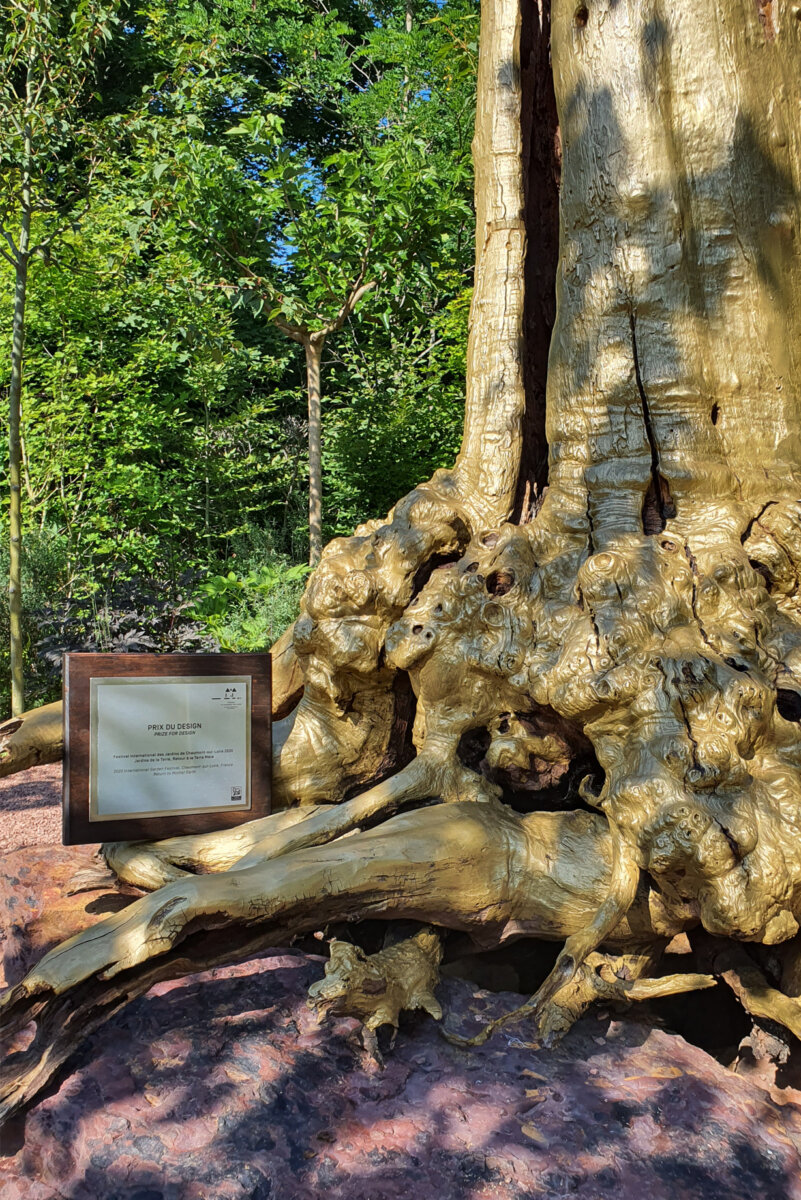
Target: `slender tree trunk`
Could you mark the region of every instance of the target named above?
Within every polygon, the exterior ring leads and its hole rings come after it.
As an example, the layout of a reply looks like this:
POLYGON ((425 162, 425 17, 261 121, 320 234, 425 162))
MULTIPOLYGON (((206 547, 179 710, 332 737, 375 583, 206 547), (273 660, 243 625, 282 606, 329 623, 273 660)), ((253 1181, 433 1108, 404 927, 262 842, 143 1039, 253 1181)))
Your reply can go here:
POLYGON ((207 396, 204 401, 204 534, 207 552, 210 548, 210 490, 209 467, 210 408, 207 396))
POLYGON ((21 226, 16 258, 16 270, 12 334, 11 375, 9 394, 9 463, 10 495, 9 518, 10 552, 9 581, 11 700, 12 715, 18 715, 25 710, 23 665, 21 565, 22 543, 21 496, 22 468, 21 410, 25 323, 25 311, 29 262, 29 247, 31 218, 30 133, 26 128, 21 196, 21 226))
POLYGON ((304 337, 303 343, 306 357, 308 408, 309 480, 309 564, 316 567, 322 552, 322 475, 321 452, 321 359, 326 335, 313 334, 304 337))
MULTIPOLYGON (((414 5, 413 0, 406 0, 405 7, 405 31, 408 36, 411 32, 413 27, 414 5)), ((409 102, 409 81, 408 74, 404 71, 402 91, 402 110, 407 111, 409 102)))

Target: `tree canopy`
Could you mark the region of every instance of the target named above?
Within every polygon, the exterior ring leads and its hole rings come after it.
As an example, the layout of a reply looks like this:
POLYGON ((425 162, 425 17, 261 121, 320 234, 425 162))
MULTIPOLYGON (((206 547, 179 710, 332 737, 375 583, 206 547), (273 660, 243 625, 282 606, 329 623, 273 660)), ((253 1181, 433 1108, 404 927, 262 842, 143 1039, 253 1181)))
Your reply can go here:
MULTIPOLYGON (((469 155, 474 106, 477 6, 473 0, 419 3, 407 30, 406 6, 294 1, 122 5, 104 40, 92 48, 93 82, 73 120, 104 139, 105 152, 85 180, 80 203, 47 255, 30 260, 22 432, 22 499, 29 564, 56 557, 64 593, 87 598, 87 619, 120 580, 156 580, 174 595, 187 571, 246 577, 253 545, 286 563, 307 557, 307 422, 302 348, 281 333, 280 324, 328 321, 359 277, 373 286, 323 350, 323 520, 326 537, 384 511, 420 474, 452 460, 461 424, 465 345, 473 260, 472 176, 469 155)), ((0 329, 9 347, 14 273, 0 262, 0 329)), ((74 170, 69 128, 51 143, 56 170, 74 170)), ((40 597, 27 572, 29 667, 41 626, 29 618, 40 597)), ((34 239, 46 237, 50 216, 42 209, 33 215, 34 239)), ((63 23, 79 8, 68 0, 50 6, 63 23)), ((0 357, 0 385, 8 386, 9 357, 0 357)))

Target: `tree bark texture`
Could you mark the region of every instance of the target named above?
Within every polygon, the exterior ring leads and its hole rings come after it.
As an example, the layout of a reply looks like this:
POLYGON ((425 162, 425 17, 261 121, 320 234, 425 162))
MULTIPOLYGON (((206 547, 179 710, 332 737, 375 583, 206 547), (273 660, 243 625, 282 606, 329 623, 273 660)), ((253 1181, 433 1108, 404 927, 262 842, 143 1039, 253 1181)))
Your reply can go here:
MULTIPOLYGON (((328 545, 309 583, 292 639, 304 696, 282 725, 275 791, 290 810, 235 832, 105 849, 120 878, 159 890, 48 955, 5 1001, 13 1028, 34 1018, 38 1035, 5 1078, 7 1112, 42 1085, 52 1047, 96 995, 125 997, 152 976, 215 950, 214 930, 229 928, 232 954, 250 929, 277 940, 327 921, 400 917, 468 933, 481 948, 519 937, 564 941, 553 969, 523 1011, 538 1036, 558 1034, 595 998, 630 1000, 727 981, 750 1009, 796 1028, 798 987, 770 987, 760 969, 760 946, 771 946, 787 981, 797 980, 801 955, 801 444, 801 19, 789 3, 667 5, 661 0, 558 1, 520 13, 514 0, 499 0, 483 9, 476 139, 477 263, 470 333, 465 438, 456 463, 400 501, 390 515, 328 545), (746 961, 716 952, 709 972, 650 980, 668 938, 681 929, 699 942, 747 943, 746 961), (555 308, 547 284, 553 251, 553 192, 561 170, 555 308), (548 437, 548 488, 540 505, 541 458, 548 437), (546 413, 530 411, 545 383, 546 413), (542 354, 552 321, 546 381, 542 354)), ((365 1019, 365 980, 433 1011, 430 980, 437 958, 428 933, 402 953, 372 963, 338 951, 325 989, 365 1019), (394 975, 406 968, 418 982, 403 989, 394 975)))

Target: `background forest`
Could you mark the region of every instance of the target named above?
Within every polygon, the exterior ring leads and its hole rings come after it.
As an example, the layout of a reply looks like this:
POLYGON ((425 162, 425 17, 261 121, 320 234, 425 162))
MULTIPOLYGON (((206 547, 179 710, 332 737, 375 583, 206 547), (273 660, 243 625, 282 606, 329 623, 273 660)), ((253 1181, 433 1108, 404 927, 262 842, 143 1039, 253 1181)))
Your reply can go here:
MULTIPOLYGON (((22 416, 23 606, 27 706, 55 698, 60 692, 60 656, 63 649, 266 649, 292 619, 308 568, 308 429, 304 351, 287 330, 329 323, 357 283, 364 291, 340 329, 326 337, 321 363, 323 540, 387 511, 399 496, 455 456, 461 428, 467 323, 474 249, 471 163, 478 5, 474 0, 407 0, 406 4, 337 0, 232 0, 106 5, 19 0, 5 16, 3 76, 12 87, 22 19, 35 18, 24 44, 40 39, 54 57, 82 54, 65 35, 65 24, 80 7, 97 34, 70 94, 42 94, 40 162, 33 178, 32 254, 28 279, 22 416)), ((0 388, 8 392, 15 271, 7 258, 0 261, 0 388)), ((14 231, 16 132, 0 110, 3 226, 14 231)), ((7 587, 0 602, 0 715, 9 712, 7 587)), ((8 582, 8 523, 4 504, 0 574, 8 582)))

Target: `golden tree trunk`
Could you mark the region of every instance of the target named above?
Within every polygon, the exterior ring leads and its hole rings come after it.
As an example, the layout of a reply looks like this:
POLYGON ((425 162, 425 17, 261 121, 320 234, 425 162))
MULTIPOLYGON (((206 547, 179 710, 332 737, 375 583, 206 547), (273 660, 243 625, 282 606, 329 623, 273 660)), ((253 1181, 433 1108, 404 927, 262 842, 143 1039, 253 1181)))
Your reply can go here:
POLYGON ((461 929, 483 947, 528 936, 565 942, 554 968, 524 1012, 543 1033, 560 1032, 596 997, 632 1000, 727 980, 750 1011, 801 1030, 798 987, 801 905, 801 395, 801 21, 790 3, 665 5, 661 0, 544 1, 520 10, 514 0, 495 0, 483 10, 476 140, 477 264, 470 336, 465 437, 457 463, 401 500, 390 515, 328 545, 308 586, 292 638, 304 696, 282 724, 275 790, 290 811, 224 834, 106 847, 107 860, 123 879, 159 891, 51 952, 5 1000, 12 1029, 35 1019, 38 1035, 6 1075, 6 1112, 33 1095, 95 1017, 161 978, 339 920, 403 917, 438 928, 372 960, 340 952, 314 998, 335 997, 375 1026, 405 1006, 438 1007, 430 992, 444 930, 461 929), (649 980, 668 937, 689 930, 712 972, 649 980), (734 942, 772 946, 784 963, 784 992, 766 985, 757 960, 734 942), (363 982, 383 978, 392 1002, 367 1012, 363 982), (559 269, 551 273, 559 176, 559 269), (542 496, 544 434, 549 446, 547 492, 542 496))

